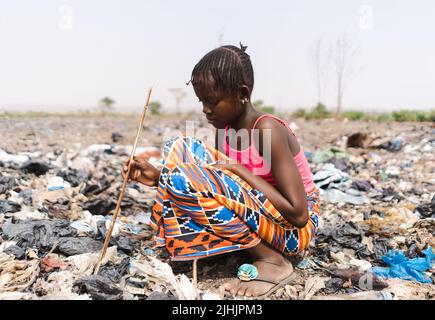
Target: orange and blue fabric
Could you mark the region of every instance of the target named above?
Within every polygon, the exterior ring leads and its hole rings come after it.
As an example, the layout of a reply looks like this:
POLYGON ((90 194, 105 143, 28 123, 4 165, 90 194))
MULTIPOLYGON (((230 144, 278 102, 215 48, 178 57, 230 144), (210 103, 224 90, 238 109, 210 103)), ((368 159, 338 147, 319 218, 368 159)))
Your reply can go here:
POLYGON ((319 195, 317 187, 306 193, 309 216, 308 224, 303 228, 297 228, 288 223, 261 191, 255 189, 231 171, 212 167, 213 162, 229 160, 225 154, 195 138, 189 137, 176 137, 167 141, 164 147, 164 158, 150 224, 155 230, 154 240, 156 246, 166 246, 173 260, 191 260, 249 248, 255 246, 262 240, 285 255, 294 255, 304 250, 315 235, 318 227, 319 195))

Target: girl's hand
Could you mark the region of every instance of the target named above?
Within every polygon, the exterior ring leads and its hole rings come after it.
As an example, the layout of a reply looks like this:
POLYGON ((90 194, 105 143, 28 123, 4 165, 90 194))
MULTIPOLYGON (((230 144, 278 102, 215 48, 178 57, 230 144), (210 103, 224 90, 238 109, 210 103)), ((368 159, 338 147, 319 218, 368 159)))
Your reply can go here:
MULTIPOLYGON (((131 165, 129 180, 133 180, 148 186, 157 186, 159 179, 160 175, 160 171, 157 169, 146 160, 138 156, 134 156, 131 165)), ((124 167, 122 173, 123 179, 127 173, 128 169, 129 159, 127 159, 124 164, 124 167)))

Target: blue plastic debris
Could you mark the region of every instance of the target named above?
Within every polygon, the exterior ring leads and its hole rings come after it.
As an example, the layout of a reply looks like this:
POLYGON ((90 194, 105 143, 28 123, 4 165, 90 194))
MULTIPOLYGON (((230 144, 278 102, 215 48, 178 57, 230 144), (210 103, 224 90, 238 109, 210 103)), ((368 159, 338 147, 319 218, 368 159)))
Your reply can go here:
POLYGON ((48 191, 53 191, 65 189, 64 181, 62 177, 56 176, 52 177, 51 176, 48 180, 48 185, 47 187, 48 191))
POLYGON ((297 268, 300 269, 305 269, 310 265, 310 261, 307 259, 305 259, 301 261, 297 264, 297 268))
POLYGON ((96 228, 95 228, 88 223, 84 221, 80 220, 76 221, 70 224, 71 227, 79 231, 86 233, 97 233, 97 232, 96 228))
POLYGON ((137 225, 131 224, 124 224, 125 231, 138 235, 139 234, 142 232, 142 227, 137 225))
POLYGON ((435 254, 434 256, 431 246, 422 252, 425 254, 425 258, 418 258, 410 259, 406 258, 403 252, 398 250, 389 250, 387 254, 381 258, 389 267, 373 267, 372 270, 375 275, 388 278, 399 278, 404 280, 417 281, 423 283, 432 283, 431 278, 427 277, 423 272, 432 268, 432 262, 435 258, 435 254))
POLYGON ((304 154, 307 159, 307 161, 311 162, 309 161, 311 161, 313 156, 313 152, 308 151, 304 151, 304 154))
POLYGON ((402 147, 404 145, 404 141, 400 139, 395 139, 397 140, 392 141, 390 148, 391 150, 395 151, 399 151, 402 147))
POLYGON ((317 171, 313 176, 313 180, 317 186, 325 189, 331 187, 331 184, 339 185, 347 181, 349 177, 347 173, 342 171, 338 169, 331 163, 327 163, 322 166, 321 170, 317 171))
POLYGON ((48 187, 48 191, 52 191, 61 190, 65 189, 64 186, 54 186, 52 187, 48 187))
POLYGON ((384 149, 385 149, 392 152, 396 152, 401 150, 405 143, 402 139, 395 139, 395 140, 383 143, 380 146, 379 144, 379 148, 384 149))
POLYGON ((151 255, 155 252, 151 249, 147 248, 148 249, 144 249, 144 254, 147 255, 151 255))

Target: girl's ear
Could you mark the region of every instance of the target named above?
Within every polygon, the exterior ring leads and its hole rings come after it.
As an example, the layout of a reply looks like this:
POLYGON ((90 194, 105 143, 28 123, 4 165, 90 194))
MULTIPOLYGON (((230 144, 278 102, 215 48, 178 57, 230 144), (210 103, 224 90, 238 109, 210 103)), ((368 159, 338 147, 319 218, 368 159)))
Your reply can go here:
POLYGON ((244 85, 239 88, 239 93, 240 99, 247 99, 249 102, 250 96, 250 91, 248 86, 244 85))

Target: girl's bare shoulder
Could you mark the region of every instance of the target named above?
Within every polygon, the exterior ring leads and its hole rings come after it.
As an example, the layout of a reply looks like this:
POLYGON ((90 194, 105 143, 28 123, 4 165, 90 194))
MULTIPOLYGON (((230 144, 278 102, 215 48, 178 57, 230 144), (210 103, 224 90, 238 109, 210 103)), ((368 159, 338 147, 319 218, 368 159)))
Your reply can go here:
MULTIPOLYGON (((258 122, 257 127, 260 131, 260 146, 263 141, 263 137, 265 130, 270 130, 271 138, 276 141, 280 141, 282 142, 281 146, 284 147, 287 145, 290 149, 291 153, 295 156, 300 150, 300 146, 298 141, 296 137, 287 126, 273 118, 267 117, 258 122)), ((276 143, 272 145, 277 145, 276 143)))

